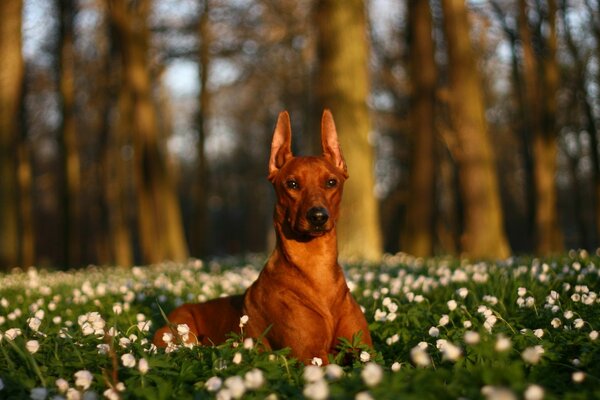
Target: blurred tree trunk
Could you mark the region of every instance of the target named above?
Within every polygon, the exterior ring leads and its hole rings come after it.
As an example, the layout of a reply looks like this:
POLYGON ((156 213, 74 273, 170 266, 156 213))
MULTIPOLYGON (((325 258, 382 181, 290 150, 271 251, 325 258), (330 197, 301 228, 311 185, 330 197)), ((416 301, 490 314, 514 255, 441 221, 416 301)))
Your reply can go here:
POLYGON ((441 0, 444 18, 444 29, 448 50, 450 97, 450 107, 457 145, 453 150, 458 164, 460 189, 464 211, 464 221, 461 242, 462 251, 468 256, 476 258, 506 258, 511 252, 503 229, 503 212, 501 206, 494 156, 485 118, 485 110, 479 74, 469 35, 469 23, 466 6, 464 0, 441 0))
POLYGON ((322 107, 331 109, 334 117, 341 145, 351 177, 345 184, 341 215, 338 225, 338 229, 341 257, 375 260, 380 258, 382 250, 382 240, 379 226, 378 205, 374 195, 373 150, 368 138, 371 127, 371 123, 366 101, 369 91, 368 60, 369 56, 365 16, 365 3, 361 0, 317 0, 315 13, 318 40, 318 68, 316 80, 316 91, 318 102, 322 107))
POLYGON ((432 18, 428 1, 410 0, 408 5, 409 23, 410 72, 413 85, 412 89, 411 118, 412 142, 409 195, 406 213, 406 221, 401 240, 401 246, 406 252, 418 256, 430 256, 433 251, 433 226, 435 172, 434 159, 434 114, 437 73, 434 56, 434 50, 432 18))
MULTIPOLYGON (((595 206, 596 220, 596 234, 598 239, 600 239, 600 168, 599 145, 597 137, 597 126, 594 114, 592 102, 588 97, 588 87, 585 81, 585 63, 582 59, 570 33, 565 12, 567 1, 563 0, 563 23, 567 32, 568 45, 571 52, 577 63, 577 76, 581 81, 579 85, 585 104, 584 104, 591 146, 591 151, 594 163, 595 206), (575 53, 579 54, 576 57, 575 53)), ((600 54, 600 3, 596 1, 596 7, 595 9, 589 0, 586 0, 585 3, 591 23, 591 27, 595 40, 595 49, 597 54, 600 54)), ((600 69, 596 69, 596 85, 600 84, 600 69)))
POLYGON ((532 38, 527 17, 528 9, 526 0, 519 0, 519 13, 518 20, 523 56, 523 68, 525 92, 532 135, 533 165, 533 178, 535 198, 534 227, 537 254, 544 255, 563 250, 562 235, 559 224, 558 217, 557 196, 555 182, 557 155, 557 147, 555 127, 556 99, 559 81, 559 74, 556 56, 557 39, 556 28, 556 4, 554 0, 548 0, 548 18, 549 36, 547 41, 544 45, 545 53, 539 57, 535 55, 532 38))
POLYGON ((191 232, 193 251, 195 255, 200 256, 205 255, 207 250, 206 237, 207 226, 208 222, 207 217, 207 198, 209 190, 208 169, 206 161, 205 149, 206 129, 207 125, 206 121, 209 115, 210 109, 210 94, 208 88, 208 83, 210 56, 210 44, 212 39, 210 35, 209 18, 210 7, 209 0, 202 0, 203 7, 200 16, 198 28, 198 41, 199 45, 198 50, 199 73, 200 89, 198 103, 197 125, 198 125, 197 162, 196 180, 192 195, 193 196, 194 212, 191 232))
MULTIPOLYGON (((152 97, 152 86, 150 70, 148 66, 148 53, 150 41, 150 33, 147 22, 151 4, 149 0, 130 2, 118 0, 109 0, 110 14, 116 29, 117 39, 121 47, 123 82, 130 89, 131 103, 131 110, 120 110, 131 113, 134 151, 135 184, 138 209, 137 216, 141 250, 144 262, 155 263, 165 260, 184 261, 188 256, 178 200, 170 179, 165 161, 161 155, 155 106, 152 97)), ((121 117, 129 117, 121 113, 121 117)))
POLYGON ((61 195, 63 211, 63 235, 64 267, 79 267, 82 261, 80 251, 82 247, 80 242, 82 233, 80 229, 81 217, 81 187, 80 164, 75 115, 74 33, 73 28, 75 12, 75 5, 73 0, 57 0, 57 5, 59 9, 59 45, 58 76, 62 119, 61 134, 58 138, 62 154, 62 184, 61 195))
POLYGON ((20 263, 19 216, 17 169, 17 155, 15 151, 19 136, 19 117, 24 75, 24 64, 21 49, 22 10, 23 4, 21 0, 2 0, 0 4, 0 63, 0 222, 0 269, 16 267, 20 263))
POLYGON ((131 173, 131 162, 129 154, 131 150, 131 133, 133 129, 132 118, 133 101, 129 84, 123 77, 123 70, 119 52, 119 37, 113 19, 109 24, 110 48, 105 67, 106 71, 105 76, 108 96, 117 98, 115 108, 119 115, 111 130, 111 100, 107 99, 104 118, 105 129, 102 135, 104 187, 106 208, 106 220, 111 262, 115 263, 120 266, 132 266, 134 262, 133 246, 132 209, 129 205, 133 197, 131 173))

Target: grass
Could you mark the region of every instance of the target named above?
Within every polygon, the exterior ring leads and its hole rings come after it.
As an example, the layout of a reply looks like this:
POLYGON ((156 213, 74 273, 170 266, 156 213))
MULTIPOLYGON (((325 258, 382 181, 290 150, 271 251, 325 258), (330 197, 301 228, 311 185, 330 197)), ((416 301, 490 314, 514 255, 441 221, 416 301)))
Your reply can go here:
POLYGON ((387 257, 380 265, 345 265, 349 285, 368 318, 375 349, 369 353, 346 341, 332 366, 303 366, 285 355, 288 351, 264 352, 257 343, 237 333, 226 344, 215 347, 181 347, 167 353, 150 345, 153 331, 162 324, 161 309, 167 312, 185 301, 200 301, 226 294, 241 293, 256 277, 265 259, 259 256, 205 263, 195 259, 184 265, 170 263, 130 269, 93 267, 68 273, 37 270, 0 275, 0 398, 69 399, 106 397, 110 399, 229 398, 393 399, 434 399, 453 398, 476 399, 575 399, 600 398, 600 256, 574 251, 554 259, 514 258, 500 262, 471 262, 449 258, 421 260, 402 254, 387 257), (340 358, 351 361, 339 367, 340 358))

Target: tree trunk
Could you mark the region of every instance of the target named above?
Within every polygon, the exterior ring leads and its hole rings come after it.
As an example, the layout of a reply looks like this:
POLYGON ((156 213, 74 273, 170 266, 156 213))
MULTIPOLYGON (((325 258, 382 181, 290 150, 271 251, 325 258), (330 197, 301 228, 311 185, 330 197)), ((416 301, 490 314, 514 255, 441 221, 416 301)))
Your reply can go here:
POLYGON ((62 120, 61 133, 59 142, 62 152, 62 188, 61 193, 63 212, 63 233, 64 267, 79 267, 82 261, 80 251, 82 247, 80 242, 82 233, 80 229, 81 217, 81 206, 80 202, 81 186, 80 165, 75 114, 75 84, 74 61, 74 34, 73 27, 75 12, 73 0, 57 0, 59 11, 59 55, 58 74, 62 120))
POLYGON ((209 115, 210 105, 210 94, 208 88, 208 80, 210 57, 210 44, 212 39, 210 35, 209 18, 210 5, 208 0, 203 0, 203 7, 198 26, 198 41, 199 45, 198 52, 200 89, 198 103, 197 126, 198 124, 197 163, 196 179, 192 195, 194 202, 194 216, 191 229, 192 235, 192 244, 195 255, 204 256, 207 249, 206 241, 207 221, 207 199, 209 188, 208 174, 205 151, 205 142, 207 130, 207 125, 206 121, 209 115))
POLYGON ((454 156, 458 163, 460 191, 464 208, 464 221, 460 247, 467 256, 477 258, 506 258, 511 252, 503 229, 503 213, 500 200, 494 156, 485 118, 485 110, 480 78, 469 37, 469 24, 466 6, 464 0, 443 0, 444 30, 448 49, 451 120, 455 132, 457 145, 454 156))
POLYGON ((18 141, 20 127, 18 125, 24 74, 24 64, 21 49, 21 33, 23 4, 21 0, 2 0, 0 4, 0 63, 0 222, 0 269, 6 269, 17 266, 20 261, 19 248, 19 205, 17 200, 18 184, 16 172, 17 166, 15 147, 18 141))
POLYGON ((150 71, 148 67, 148 52, 150 37, 147 21, 150 9, 150 0, 141 0, 130 4, 120 0, 109 1, 111 16, 114 21, 121 47, 121 52, 124 83, 129 86, 131 98, 131 111, 134 152, 134 164, 137 205, 137 216, 141 250, 144 262, 154 263, 166 260, 183 261, 188 257, 186 242, 184 236, 179 204, 164 160, 160 152, 156 114, 156 110, 153 103, 150 71))
POLYGON ((368 58, 368 49, 364 2, 360 0, 319 0, 316 4, 315 14, 317 27, 318 45, 318 68, 316 80, 316 91, 318 102, 321 106, 332 110, 351 178, 346 183, 341 215, 338 225, 340 252, 341 258, 356 258, 370 260, 379 260, 382 250, 382 241, 379 226, 378 205, 374 195, 374 179, 373 150, 368 139, 371 123, 366 101, 369 93, 368 58))
POLYGON ((550 36, 546 44, 546 53, 539 61, 534 52, 532 38, 527 18, 527 5, 525 0, 519 0, 519 29, 523 53, 523 68, 525 91, 532 134, 532 147, 534 163, 533 168, 533 178, 535 198, 534 227, 537 254, 544 255, 563 250, 562 236, 558 219, 557 197, 554 177, 556 173, 557 147, 555 129, 556 95, 558 88, 558 67, 556 59, 556 5, 554 0, 548 2, 549 11, 548 22, 550 36))
POLYGON ((434 56, 434 48, 431 12, 427 1, 409 0, 409 38, 411 82, 413 82, 411 111, 412 143, 410 177, 410 188, 406 214, 406 221, 400 246, 407 252, 417 256, 430 256, 433 251, 433 226, 435 170, 434 163, 434 114, 437 73, 434 56))

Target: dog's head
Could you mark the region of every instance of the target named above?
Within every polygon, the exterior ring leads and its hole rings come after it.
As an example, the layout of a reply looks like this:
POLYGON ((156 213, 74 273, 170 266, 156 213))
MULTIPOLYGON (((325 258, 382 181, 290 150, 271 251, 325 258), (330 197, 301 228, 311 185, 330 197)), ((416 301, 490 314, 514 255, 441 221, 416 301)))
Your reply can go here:
POLYGON ((348 177, 347 168, 339 144, 333 117, 329 110, 325 110, 322 117, 321 132, 321 138, 323 154, 318 157, 294 157, 291 151, 291 128, 289 114, 285 111, 280 113, 274 133, 271 150, 268 179, 273 183, 277 196, 277 202, 275 210, 275 222, 284 225, 297 235, 310 238, 320 236, 334 228, 338 217, 344 182, 348 177))

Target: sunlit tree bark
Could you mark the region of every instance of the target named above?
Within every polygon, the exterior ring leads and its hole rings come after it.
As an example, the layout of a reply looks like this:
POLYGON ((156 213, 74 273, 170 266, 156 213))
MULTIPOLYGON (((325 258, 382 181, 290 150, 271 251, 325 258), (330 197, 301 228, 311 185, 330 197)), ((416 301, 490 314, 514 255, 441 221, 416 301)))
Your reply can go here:
POLYGON ((419 256, 430 256, 433 251, 433 225, 435 169, 434 164, 434 115, 436 80, 437 74, 434 56, 434 48, 431 12, 428 1, 410 0, 408 4, 409 24, 410 69, 412 86, 411 119, 412 149, 411 153, 410 186, 406 215, 406 222, 401 240, 401 246, 406 252, 419 256))
POLYGON ((461 242, 462 251, 468 256, 476 258, 503 258, 509 256, 510 252, 503 225, 503 213, 500 200, 494 155, 485 118, 485 111, 480 79, 469 35, 469 21, 465 2, 461 0, 442 0, 444 23, 444 31, 447 44, 449 72, 451 122, 456 136, 456 146, 453 151, 458 164, 460 192, 464 210, 463 232, 461 242))
POLYGON ((131 110, 134 157, 135 185, 136 189, 138 229, 142 254, 145 262, 155 263, 166 259, 182 261, 188 257, 187 246, 184 236, 179 204, 164 160, 160 150, 156 112, 152 97, 152 82, 148 62, 148 53, 150 37, 147 21, 151 4, 149 0, 130 2, 118 0, 109 0, 110 13, 115 25, 121 50, 123 77, 130 91, 131 99, 131 110))
POLYGON ((373 151, 368 139, 371 123, 366 101, 369 91, 368 62, 368 46, 366 33, 365 6, 363 0, 319 0, 316 4, 315 14, 317 27, 318 55, 318 68, 315 89, 320 106, 332 109, 345 159, 349 168, 350 178, 345 184, 341 215, 338 229, 341 257, 375 260, 380 258, 382 250, 382 242, 378 218, 378 205, 374 196, 373 151))
POLYGON ((17 200, 18 190, 17 171, 17 162, 15 150, 19 135, 19 112, 22 99, 22 88, 24 72, 24 65, 21 50, 22 0, 5 0, 0 2, 0 148, 0 269, 15 267, 19 262, 19 208, 17 200))

